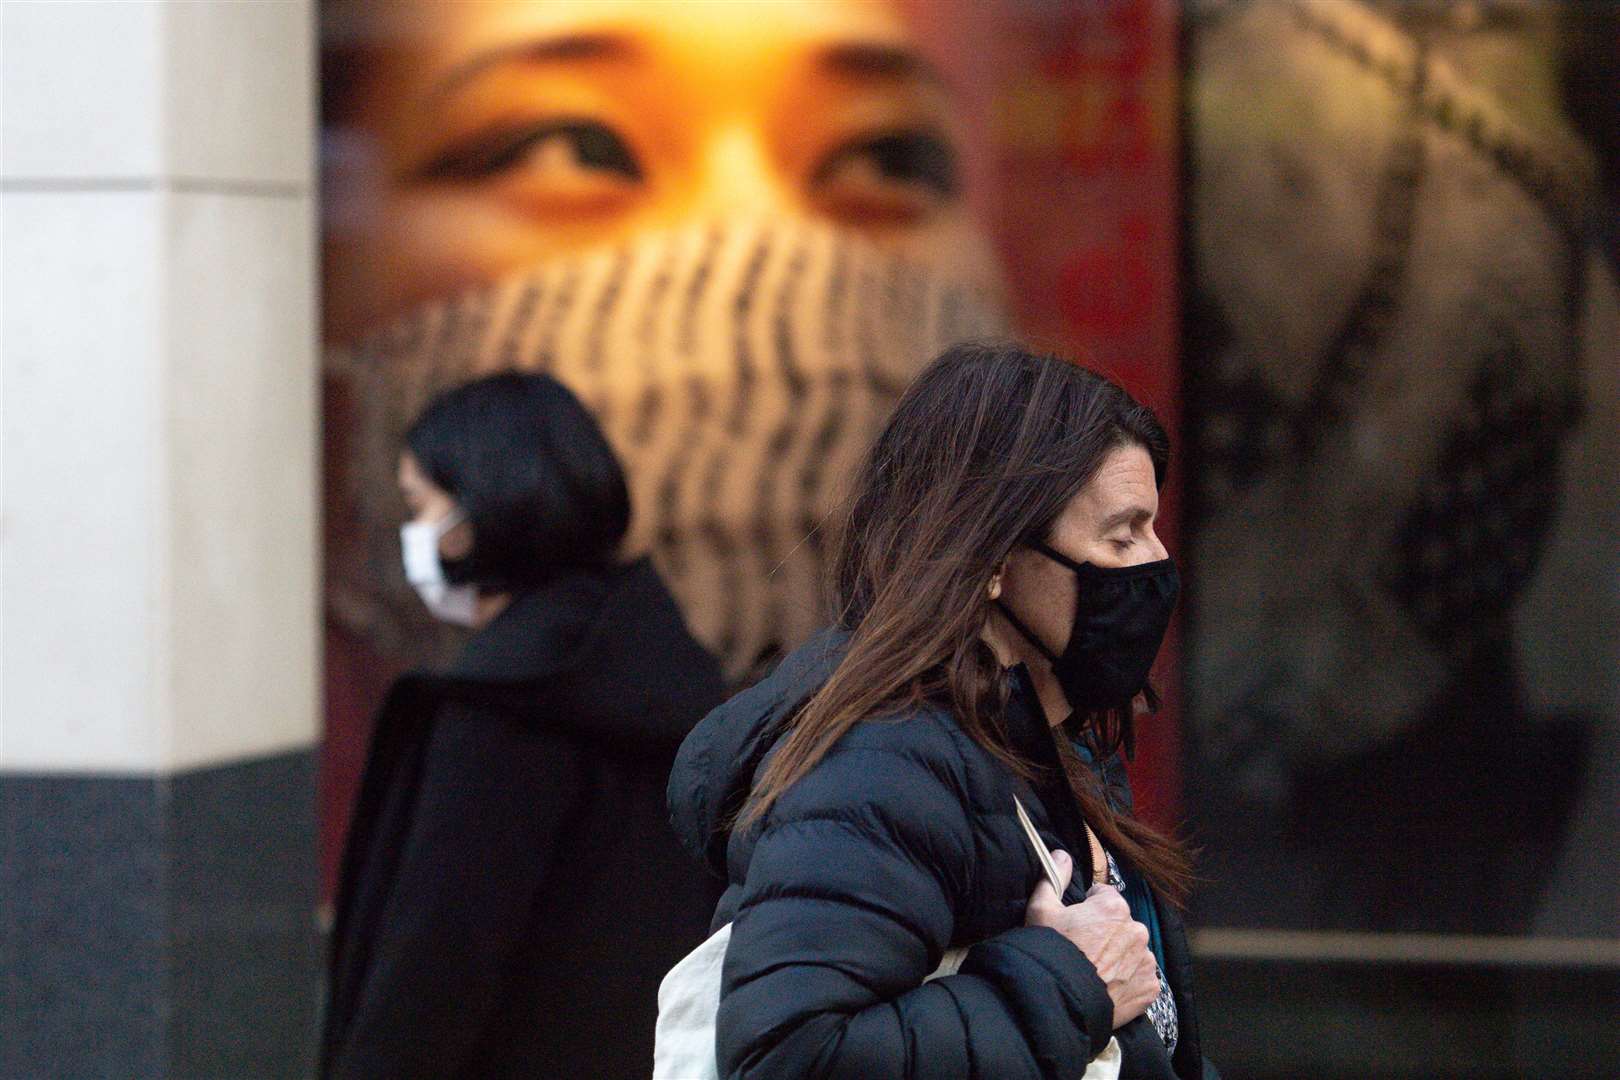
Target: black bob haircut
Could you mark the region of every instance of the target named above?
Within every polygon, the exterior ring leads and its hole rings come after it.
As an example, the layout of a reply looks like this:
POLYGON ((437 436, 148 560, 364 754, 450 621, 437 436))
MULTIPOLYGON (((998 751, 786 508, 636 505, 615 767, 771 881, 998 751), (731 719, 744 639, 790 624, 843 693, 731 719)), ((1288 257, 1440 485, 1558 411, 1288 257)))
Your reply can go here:
POLYGON ((474 528, 473 549, 466 558, 445 563, 446 578, 493 592, 529 589, 571 569, 608 567, 614 564, 629 523, 630 507, 626 481, 619 462, 593 417, 567 388, 549 375, 508 372, 483 377, 448 391, 432 401, 406 433, 404 443, 426 476, 454 498, 474 528))

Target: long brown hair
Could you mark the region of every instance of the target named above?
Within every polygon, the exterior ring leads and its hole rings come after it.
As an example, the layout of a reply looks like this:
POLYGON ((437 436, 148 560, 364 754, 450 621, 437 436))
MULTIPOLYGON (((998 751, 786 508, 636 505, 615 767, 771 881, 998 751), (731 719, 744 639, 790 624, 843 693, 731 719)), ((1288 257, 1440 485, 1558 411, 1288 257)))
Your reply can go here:
MULTIPOLYGON (((852 633, 837 669, 792 718, 790 730, 738 818, 739 826, 757 820, 791 785, 808 773, 855 723, 927 701, 945 703, 968 735, 1022 776, 1035 771, 1011 749, 1003 724, 1008 680, 982 633, 991 609, 986 585, 1014 548, 1046 536, 1069 501, 1091 480, 1111 450, 1140 445, 1150 454, 1158 484, 1168 466, 1168 439, 1154 415, 1110 380, 1071 363, 1006 345, 962 344, 946 350, 923 371, 904 394, 860 471, 842 532, 834 573, 841 626, 852 633)), ((1072 753, 1065 753, 1065 772, 1085 818, 1106 846, 1138 869, 1163 896, 1180 905, 1187 894, 1191 865, 1181 845, 1113 807, 1090 770, 1072 753)), ((1078 718, 1079 734, 1105 755, 1130 741, 1131 708, 1078 718)))

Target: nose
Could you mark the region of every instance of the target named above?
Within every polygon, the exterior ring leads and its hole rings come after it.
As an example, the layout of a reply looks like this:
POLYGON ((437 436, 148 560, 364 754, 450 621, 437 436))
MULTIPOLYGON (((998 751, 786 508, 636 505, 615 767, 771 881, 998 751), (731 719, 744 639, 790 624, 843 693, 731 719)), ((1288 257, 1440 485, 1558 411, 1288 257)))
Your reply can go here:
POLYGON ((773 162, 759 132, 739 121, 715 131, 705 147, 694 208, 698 213, 731 216, 778 215, 793 208, 794 199, 773 162))
POLYGON ((1148 561, 1161 561, 1168 558, 1168 551, 1155 532, 1150 529, 1147 537, 1152 555, 1148 561))

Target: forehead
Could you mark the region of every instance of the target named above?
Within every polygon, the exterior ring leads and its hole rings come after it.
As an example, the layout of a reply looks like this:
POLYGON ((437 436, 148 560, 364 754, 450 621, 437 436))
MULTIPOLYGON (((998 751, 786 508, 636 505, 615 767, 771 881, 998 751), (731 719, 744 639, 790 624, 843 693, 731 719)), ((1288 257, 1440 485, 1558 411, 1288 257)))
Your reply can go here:
POLYGON ((459 40, 475 45, 513 36, 571 32, 590 27, 616 27, 672 37, 703 38, 720 45, 741 41, 811 38, 829 34, 900 34, 900 24, 890 3, 853 0, 775 0, 771 3, 739 3, 734 0, 683 0, 673 3, 638 0, 546 0, 540 3, 453 4, 464 30, 459 40))
POLYGON ((401 454, 397 472, 397 480, 400 491, 414 505, 430 506, 441 500, 453 501, 453 497, 436 483, 421 467, 420 463, 408 449, 401 454))
POLYGON ((1151 458, 1143 447, 1133 445, 1116 448, 1109 453, 1090 482, 1070 500, 1058 522, 1058 531, 1075 528, 1091 531, 1117 515, 1129 512, 1142 517, 1156 516, 1158 507, 1158 492, 1151 458))
POLYGON ((478 2, 367 1, 343 6, 326 35, 343 43, 409 50, 422 65, 410 74, 429 80, 468 57, 521 42, 581 34, 611 33, 676 46, 697 46, 706 52, 770 53, 782 47, 848 40, 897 45, 907 44, 909 36, 894 5, 884 0, 773 0, 769 3, 749 3, 736 0, 538 0, 489 0, 478 2))
POLYGON ((852 48, 872 56, 902 57, 908 77, 876 80, 909 91, 948 90, 933 63, 922 59, 894 4, 881 0, 777 0, 767 3, 726 0, 502 0, 430 3, 370 0, 323 24, 323 44, 352 66, 338 107, 348 125, 373 129, 386 138, 410 140, 426 133, 422 117, 480 76, 550 74, 576 92, 611 85, 626 90, 637 78, 670 85, 673 107, 690 109, 703 104, 742 108, 763 102, 767 91, 787 87, 872 87, 871 77, 846 84, 818 57, 852 48), (547 58, 551 62, 535 65, 524 58, 547 58))
POLYGON ((400 487, 419 492, 428 493, 439 490, 438 486, 422 467, 418 460, 411 451, 407 450, 401 453, 396 474, 400 487))

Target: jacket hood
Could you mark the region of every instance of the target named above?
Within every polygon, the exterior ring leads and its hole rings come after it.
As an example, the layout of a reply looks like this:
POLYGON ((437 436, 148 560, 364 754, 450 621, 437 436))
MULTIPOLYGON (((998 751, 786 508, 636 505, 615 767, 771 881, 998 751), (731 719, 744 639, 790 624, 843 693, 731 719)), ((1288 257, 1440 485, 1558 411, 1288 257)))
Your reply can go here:
POLYGON ((672 597, 648 559, 605 570, 573 573, 515 597, 507 609, 473 639, 443 684, 451 696, 502 698, 513 707, 621 752, 668 757, 691 729, 693 721, 723 697, 723 681, 716 661, 692 638, 672 597))
POLYGON ((775 743, 787 718, 828 679, 841 660, 849 632, 829 627, 782 660, 773 673, 710 712, 682 743, 670 776, 668 794, 672 826, 684 847, 718 874, 724 876, 729 820, 740 810, 749 795, 759 765, 775 743))

